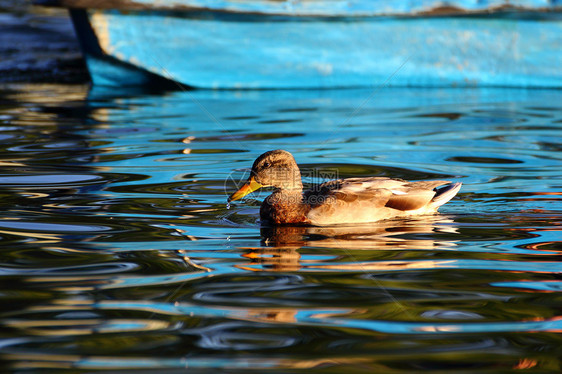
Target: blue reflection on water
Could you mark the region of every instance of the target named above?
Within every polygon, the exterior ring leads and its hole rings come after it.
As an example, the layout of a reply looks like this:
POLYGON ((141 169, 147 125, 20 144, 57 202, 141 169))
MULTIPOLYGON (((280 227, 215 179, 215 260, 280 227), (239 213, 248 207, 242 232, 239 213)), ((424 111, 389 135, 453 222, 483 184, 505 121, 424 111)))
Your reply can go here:
POLYGON ((551 333, 560 331, 558 300, 562 177, 562 95, 561 91, 490 89, 383 89, 369 100, 370 90, 298 91, 201 91, 154 94, 127 92, 82 92, 79 87, 33 86, 0 91, 8 104, 0 107, 0 144, 2 152, 0 238, 3 247, 1 273, 6 285, 0 294, 3 307, 0 321, 11 328, 1 341, 6 360, 23 369, 44 368, 116 369, 169 368, 284 370, 327 367, 381 369, 410 372, 422 367, 443 368, 451 362, 444 354, 458 353, 458 367, 480 361, 484 369, 514 368, 524 356, 543 369, 557 366, 559 344, 551 333), (322 175, 337 172, 337 177, 386 176, 415 180, 445 179, 464 182, 460 195, 442 208, 442 215, 366 225, 327 227, 263 227, 258 219, 259 205, 268 192, 256 193, 226 209, 226 199, 261 152, 282 148, 292 151, 303 170, 322 172, 308 174, 305 183, 318 182, 322 175))

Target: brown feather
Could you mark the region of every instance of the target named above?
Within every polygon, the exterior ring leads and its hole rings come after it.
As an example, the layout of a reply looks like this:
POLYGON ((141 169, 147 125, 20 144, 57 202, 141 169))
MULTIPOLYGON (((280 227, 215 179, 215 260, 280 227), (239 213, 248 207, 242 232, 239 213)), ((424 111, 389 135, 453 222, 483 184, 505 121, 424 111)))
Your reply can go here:
POLYGON ((409 191, 407 195, 392 195, 384 206, 391 208, 404 211, 412 210, 416 210, 425 207, 431 200, 434 196, 435 192, 431 190, 427 191, 421 190, 415 191, 409 191))

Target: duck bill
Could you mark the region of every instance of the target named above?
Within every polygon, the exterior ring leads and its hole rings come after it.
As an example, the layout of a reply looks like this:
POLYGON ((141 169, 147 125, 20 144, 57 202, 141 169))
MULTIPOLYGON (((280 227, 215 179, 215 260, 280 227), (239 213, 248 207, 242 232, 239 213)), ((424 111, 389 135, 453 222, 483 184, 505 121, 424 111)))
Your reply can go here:
POLYGON ((258 189, 262 187, 261 183, 256 182, 253 176, 252 176, 240 189, 231 195, 229 197, 227 201, 229 202, 240 199, 258 189))

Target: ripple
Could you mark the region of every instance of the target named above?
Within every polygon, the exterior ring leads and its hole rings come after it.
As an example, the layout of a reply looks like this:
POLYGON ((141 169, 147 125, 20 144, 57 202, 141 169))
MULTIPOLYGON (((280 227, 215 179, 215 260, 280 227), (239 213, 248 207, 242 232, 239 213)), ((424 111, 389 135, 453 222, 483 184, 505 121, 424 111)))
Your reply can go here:
POLYGON ((562 178, 559 142, 562 125, 562 93, 554 90, 462 89, 384 89, 374 97, 371 90, 234 91, 122 92, 96 87, 86 99, 84 89, 27 86, 0 91, 6 105, 0 107, 2 158, 0 232, 2 247, 0 321, 5 328, 1 344, 5 365, 18 371, 113 370, 231 371, 286 372, 309 370, 316 372, 512 371, 516 369, 551 370, 559 367, 560 297, 560 225, 562 178), (343 177, 384 176, 415 180, 442 179, 464 182, 461 192, 435 216, 350 227, 260 227, 259 206, 266 190, 226 210, 225 197, 247 173, 257 155, 279 147, 294 153, 307 185, 343 177))
POLYGON ((47 232, 55 232, 59 233, 74 232, 101 232, 111 230, 111 228, 106 226, 92 225, 61 224, 32 222, 14 221, 0 220, 0 228, 5 228, 23 230, 47 232))
MULTIPOLYGON (((258 141, 279 139, 303 136, 306 134, 302 133, 275 133, 275 132, 248 134, 239 134, 233 131, 229 131, 227 135, 211 136, 191 136, 187 138, 179 139, 167 139, 155 140, 159 142, 176 143, 181 140, 182 143, 189 144, 203 142, 217 142, 250 141, 258 141)), ((241 119, 246 119, 246 117, 242 117, 241 119)))
POLYGON ((449 310, 433 310, 422 313, 421 316, 429 319, 448 320, 472 320, 485 318, 482 315, 465 311, 449 310))
POLYGON ((451 157, 446 159, 445 161, 460 162, 470 163, 495 164, 518 164, 523 163, 523 161, 512 159, 485 157, 480 157, 460 156, 451 157))
POLYGON ((35 186, 33 185, 46 186, 65 184, 86 183, 103 181, 103 178, 97 175, 83 174, 85 175, 75 174, 70 175, 66 174, 52 174, 50 175, 42 175, 10 176, 0 176, 0 185, 2 185, 35 186))
POLYGON ((444 174, 435 172, 421 171, 410 168, 405 168, 372 164, 331 163, 324 163, 320 164, 304 164, 298 165, 304 170, 318 171, 310 174, 315 175, 329 175, 332 179, 371 176, 382 176, 394 178, 415 179, 428 179, 451 178, 451 175, 444 174))
POLYGON ((562 292, 562 281, 556 281, 553 280, 549 281, 528 281, 506 282, 499 282, 491 283, 492 286, 501 287, 505 287, 519 289, 527 289, 542 292, 562 292))
POLYGON ((256 333, 257 332, 248 333, 243 331, 249 326, 247 324, 233 323, 223 323, 204 328, 190 331, 190 333, 196 333, 201 336, 198 344, 201 348, 220 350, 226 349, 243 350, 253 350, 276 349, 288 347, 292 346, 301 339, 297 337, 287 336, 279 336, 274 334, 256 333))
POLYGON ((24 320, 8 319, 4 322, 7 327, 16 329, 25 330, 26 334, 42 336, 55 336, 63 338, 67 336, 73 336, 97 334, 137 332, 141 332, 165 329, 169 327, 170 323, 162 321, 148 320, 123 320, 125 319, 117 320, 81 319, 58 321, 53 321, 52 319, 44 320, 38 320, 28 319, 24 320))
MULTIPOLYGON (((131 271, 138 268, 136 264, 131 263, 127 263, 111 262, 113 263, 99 264, 94 264, 71 266, 61 267, 57 267, 17 268, 0 267, 0 274, 5 275, 37 275, 41 274, 58 275, 74 275, 81 274, 86 275, 105 274, 120 273, 126 271, 131 271)), ((42 279, 42 281, 46 281, 48 279, 42 279)))
POLYGON ((328 317, 324 315, 318 315, 314 312, 301 312, 299 316, 300 321, 304 323, 319 324, 325 324, 329 325, 332 323, 342 327, 389 333, 420 334, 442 334, 465 333, 486 333, 502 331, 503 332, 558 332, 562 330, 562 315, 536 321, 513 321, 507 322, 485 323, 474 322, 470 323, 418 323, 412 322, 407 324, 398 322, 367 320, 356 320, 339 318, 335 315, 328 317))

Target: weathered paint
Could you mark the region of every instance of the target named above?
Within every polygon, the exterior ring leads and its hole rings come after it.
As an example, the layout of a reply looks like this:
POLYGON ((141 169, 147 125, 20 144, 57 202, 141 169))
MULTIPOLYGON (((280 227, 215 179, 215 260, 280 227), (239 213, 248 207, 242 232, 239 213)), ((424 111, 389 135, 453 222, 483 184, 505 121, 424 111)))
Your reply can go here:
MULTIPOLYGON (((170 87, 177 86, 172 82, 168 81, 164 77, 152 74, 143 69, 127 63, 111 55, 111 50, 109 40, 109 32, 102 33, 101 44, 98 36, 93 30, 88 16, 84 10, 70 10, 71 17, 82 48, 91 77, 92 81, 95 85, 108 86, 141 86, 156 85, 164 87, 168 86, 170 87)), ((102 13, 97 17, 105 17, 102 13)), ((108 31, 107 26, 104 30, 108 31)))
POLYGON ((487 14, 506 11, 533 12, 560 11, 562 7, 562 0, 454 0, 450 1, 436 0, 399 1, 377 0, 248 0, 244 1, 228 0, 35 0, 45 5, 60 6, 71 8, 95 9, 140 10, 156 11, 160 10, 175 11, 215 11, 235 13, 279 15, 302 16, 338 17, 361 16, 408 16, 431 15, 437 16, 467 14, 487 14))
POLYGON ((349 18, 287 17, 232 14, 220 12, 162 12, 99 10, 88 12, 88 19, 98 38, 100 54, 89 57, 89 65, 95 83, 121 85, 142 84, 158 75, 191 86, 209 88, 273 88, 377 86, 391 78, 388 84, 398 86, 475 86, 562 87, 562 15, 550 13, 545 18, 504 16, 488 17, 381 17, 349 18), (150 79, 142 76, 142 72, 151 72, 150 79))

